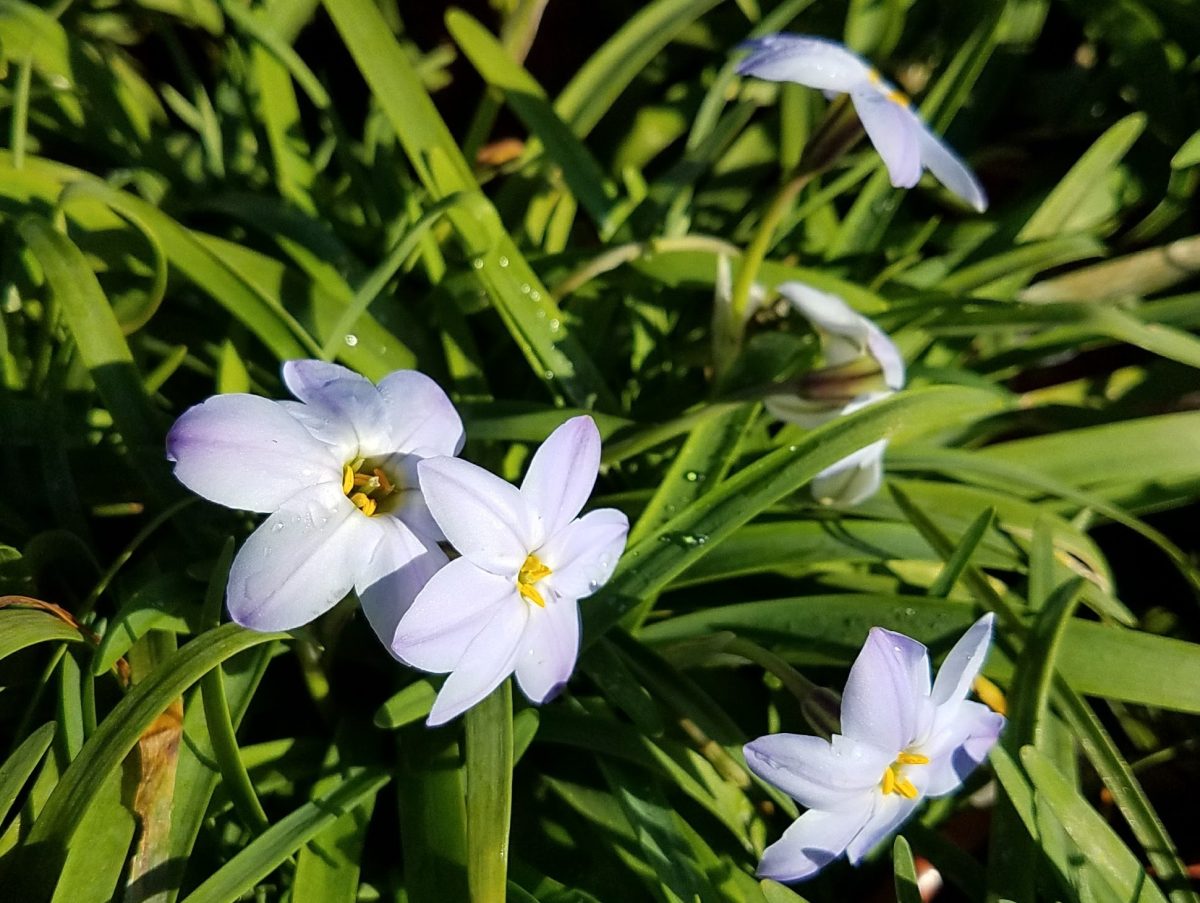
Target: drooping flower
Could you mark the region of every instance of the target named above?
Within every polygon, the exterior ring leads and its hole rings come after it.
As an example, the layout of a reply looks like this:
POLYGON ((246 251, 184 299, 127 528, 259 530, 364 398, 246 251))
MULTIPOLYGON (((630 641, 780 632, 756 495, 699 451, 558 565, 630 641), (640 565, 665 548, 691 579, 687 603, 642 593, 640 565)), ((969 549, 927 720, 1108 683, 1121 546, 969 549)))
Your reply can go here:
MULTIPOLYGON (((889 337, 872 321, 851 309, 842 299, 798 282, 779 284, 778 290, 804 318, 809 319, 819 336, 825 366, 804 379, 799 393, 772 395, 763 400, 768 411, 775 417, 810 429, 887 397, 905 386, 905 366, 901 353, 889 337)), ((882 462, 888 441, 882 439, 857 451, 820 472, 810 484, 814 498, 825 504, 854 505, 873 495, 882 483, 882 462)))
POLYGON ((738 73, 770 81, 790 81, 830 93, 848 93, 869 138, 883 159, 894 187, 910 188, 918 183, 923 169, 927 169, 952 192, 981 212, 987 208, 987 198, 980 184, 968 167, 915 113, 908 98, 878 73, 871 65, 841 44, 817 37, 788 34, 775 34, 747 42, 741 47, 752 52, 738 64, 738 73))
POLYGON ((990 645, 993 617, 990 613, 975 623, 950 651, 931 686, 927 648, 905 635, 874 627, 849 673, 841 708, 841 731, 829 740, 807 735, 778 734, 761 737, 743 747, 750 770, 808 808, 777 841, 765 850, 758 875, 787 883, 808 878, 844 853, 856 865, 879 842, 896 829, 916 810, 922 799, 950 794, 987 757, 1005 722, 1004 717, 967 698, 990 645))
POLYGON ((454 458, 429 459, 418 464, 421 487, 434 519, 461 555, 432 577, 400 622, 391 648, 401 660, 424 671, 449 674, 435 701, 427 723, 441 725, 480 701, 514 671, 522 692, 534 703, 544 702, 568 680, 577 659, 580 635, 578 603, 608 581, 623 549, 628 528, 627 516, 614 509, 598 509, 578 517, 593 488, 600 464, 600 435, 591 417, 578 416, 559 426, 537 450, 519 489, 476 465, 454 458))
POLYGON ((249 394, 217 395, 188 410, 175 422, 167 438, 167 453, 178 479, 200 496, 228 507, 269 514, 237 553, 228 579, 227 604, 233 621, 260 631, 287 630, 308 623, 355 589, 373 629, 389 647, 398 620, 426 581, 448 561, 437 544, 443 537, 424 503, 417 480, 417 462, 426 457, 458 454, 464 440, 462 422, 448 397, 433 380, 416 371, 396 371, 375 384, 343 367, 315 360, 296 360, 283 364, 284 384, 299 401, 276 401, 249 394))

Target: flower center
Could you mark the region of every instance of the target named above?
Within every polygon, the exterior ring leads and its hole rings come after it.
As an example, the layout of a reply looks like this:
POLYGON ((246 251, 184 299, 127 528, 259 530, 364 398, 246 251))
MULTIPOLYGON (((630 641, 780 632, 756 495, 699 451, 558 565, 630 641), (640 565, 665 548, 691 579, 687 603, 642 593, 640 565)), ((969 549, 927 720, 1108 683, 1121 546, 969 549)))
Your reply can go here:
POLYGON ((908 799, 916 799, 918 795, 916 787, 903 775, 902 770, 904 766, 917 765, 925 765, 929 763, 929 757, 920 754, 901 752, 892 764, 888 766, 883 775, 881 782, 881 789, 884 794, 896 793, 908 799))
POLYGON ((371 516, 375 513, 379 502, 396 491, 398 487, 392 483, 381 468, 368 466, 362 459, 346 464, 343 469, 342 490, 350 500, 364 515, 371 516))
POLYGON ((517 586, 519 594, 527 601, 544 608, 545 602, 540 592, 535 588, 534 584, 552 573, 551 569, 542 563, 538 557, 532 553, 527 556, 517 575, 517 586))

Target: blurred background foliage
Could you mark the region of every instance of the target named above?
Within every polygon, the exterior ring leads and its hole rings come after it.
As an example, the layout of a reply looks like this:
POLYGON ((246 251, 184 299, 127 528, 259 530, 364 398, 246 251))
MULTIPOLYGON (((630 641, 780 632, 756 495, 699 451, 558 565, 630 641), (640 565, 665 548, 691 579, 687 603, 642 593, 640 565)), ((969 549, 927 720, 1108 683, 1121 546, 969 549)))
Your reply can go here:
POLYGON ((505 889, 491 864, 509 848, 508 898, 521 901, 889 899, 918 900, 913 866, 941 874, 940 900, 1195 900, 1200 659, 1195 525, 1200 481, 1199 221, 1200 9, 1193 0, 653 0, 649 3, 506 0, 454 9, 395 0, 64 0, 46 5, 0 0, 4 150, 0 150, 0 592, 0 895, 15 900, 499 900, 505 889), (280 360, 331 358, 372 377, 413 366, 439 379, 464 410, 471 458, 516 479, 533 445, 577 410, 592 411, 607 440, 598 504, 618 505, 637 522, 615 580, 584 606, 586 654, 565 697, 468 730, 424 728, 434 684, 395 664, 348 603, 290 638, 218 626, 228 557, 253 520, 186 497, 170 476, 161 441, 174 415, 216 391, 281 395, 280 360), (857 872, 839 864, 795 892, 751 877, 760 852, 787 824, 795 805, 749 777, 740 744, 769 730, 802 731, 830 702, 788 692, 789 665, 836 689, 871 624, 915 635, 940 655, 984 607, 998 611, 1002 629, 987 672, 1011 718, 1002 746, 961 796, 930 804, 897 845, 857 872), (716 377, 711 330, 717 257, 739 264, 776 193, 845 107, 803 87, 738 80, 732 50, 742 39, 780 29, 843 39, 894 78, 981 175, 992 206, 975 216, 928 179, 910 193, 892 189, 877 155, 862 141, 801 190, 765 239, 764 286, 795 278, 839 294, 894 335, 909 360, 911 390, 812 432, 775 425, 754 401, 765 385, 813 366, 816 337, 775 305, 756 315, 734 367, 716 377), (851 449, 889 436, 887 489, 852 511, 814 506, 804 484, 851 449), (471 781, 506 790, 511 759, 513 829, 489 817, 471 781))

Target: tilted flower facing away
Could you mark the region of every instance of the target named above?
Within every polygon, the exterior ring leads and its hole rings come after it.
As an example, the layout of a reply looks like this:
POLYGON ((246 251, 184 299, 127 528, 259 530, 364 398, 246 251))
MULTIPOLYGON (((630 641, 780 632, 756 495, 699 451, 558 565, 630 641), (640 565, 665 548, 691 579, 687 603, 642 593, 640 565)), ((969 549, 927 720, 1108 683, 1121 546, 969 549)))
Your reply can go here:
POLYGON ((924 797, 950 794, 990 752, 1004 724, 1004 717, 966 698, 984 660, 991 638, 993 618, 990 613, 975 623, 950 651, 931 687, 927 648, 906 636, 874 627, 849 673, 841 710, 841 732, 828 741, 811 735, 772 734, 746 744, 744 751, 750 770, 808 808, 777 841, 765 850, 758 875, 786 882, 807 879, 845 852, 854 865, 912 814, 924 797))
POLYGON ((577 601, 591 594, 609 579, 623 549, 628 528, 627 516, 614 509, 599 509, 577 517, 593 488, 600 462, 600 435, 591 417, 578 416, 558 427, 535 453, 520 489, 475 465, 451 457, 420 462, 421 487, 433 516, 462 557, 447 564, 424 588, 397 628, 392 649, 401 660, 424 671, 449 674, 428 716, 430 726, 444 723, 480 701, 514 671, 520 688, 531 701, 542 703, 570 678, 578 655, 580 626, 577 601))
POLYGON ((217 395, 183 413, 167 437, 167 451, 178 479, 197 494, 224 506, 269 514, 236 555, 229 577, 226 600, 233 621, 258 631, 285 630, 304 625, 334 605, 354 587, 376 634, 389 646, 400 617, 427 580, 448 560, 437 544, 442 537, 420 494, 416 463, 429 455, 456 455, 463 444, 463 425, 451 402, 434 381, 416 371, 396 371, 377 385, 341 366, 314 360, 297 360, 283 364, 283 381, 299 402, 279 402, 248 394, 217 395))
MULTIPOLYGON (((872 321, 851 309, 842 299, 798 282, 779 284, 778 291, 812 324, 820 339, 825 367, 807 377, 802 394, 772 395, 764 400, 767 410, 775 417, 810 429, 886 397, 905 386, 905 367, 901 353, 888 336, 872 321)), ((826 468, 813 479, 811 487, 814 498, 825 504, 854 505, 873 495, 882 483, 882 464, 887 442, 881 439, 826 468)))
POLYGON ((867 62, 840 44, 816 37, 786 34, 774 34, 741 45, 751 53, 738 64, 738 73, 770 81, 790 81, 830 93, 848 93, 869 138, 883 159, 894 187, 912 188, 918 182, 923 168, 927 169, 952 192, 981 212, 988 206, 985 193, 970 169, 914 112, 908 98, 887 81, 867 62))

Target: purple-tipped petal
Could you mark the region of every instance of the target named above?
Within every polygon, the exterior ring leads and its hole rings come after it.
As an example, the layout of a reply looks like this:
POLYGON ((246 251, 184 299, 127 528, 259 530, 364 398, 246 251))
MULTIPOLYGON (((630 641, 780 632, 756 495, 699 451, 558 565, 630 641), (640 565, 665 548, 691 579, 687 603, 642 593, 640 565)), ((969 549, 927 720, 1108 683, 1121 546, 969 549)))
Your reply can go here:
POLYGON ((916 739, 923 727, 924 711, 930 689, 930 668, 926 648, 918 642, 901 634, 875 626, 871 631, 851 669, 843 695, 842 716, 842 733, 847 737, 898 752, 904 750, 916 739))
POLYGON ((599 470, 601 447, 600 433, 591 417, 582 415, 570 419, 555 429, 534 454, 521 487, 522 494, 542 520, 545 537, 552 537, 577 516, 591 493, 599 470))
POLYGON ((893 760, 896 753, 835 735, 832 743, 816 736, 789 734, 774 734, 759 738, 745 745, 744 752, 748 767, 760 778, 791 796, 804 806, 811 809, 839 809, 865 794, 872 794, 879 784, 885 770, 893 760))
POLYGON ((740 47, 750 51, 750 55, 738 63, 737 70, 739 74, 771 81, 788 81, 827 91, 849 92, 869 82, 871 69, 863 60, 840 44, 821 38, 797 35, 775 34, 745 43, 740 47))
POLYGON ((228 581, 227 602, 232 619, 243 626, 260 631, 290 630, 307 623, 336 604, 352 588, 356 575, 361 572, 379 541, 379 526, 355 508, 336 484, 312 486, 287 501, 251 535, 233 562, 228 581))
POLYGON ((1006 721, 1003 716, 976 702, 966 701, 959 704, 950 717, 941 717, 936 720, 933 732, 935 741, 927 748, 932 762, 928 765, 926 793, 931 796, 945 795, 956 789, 987 756, 997 741, 1006 721))
POLYGON ((870 801, 867 797, 860 805, 834 811, 812 809, 801 815, 784 833, 781 838, 765 850, 757 871, 757 876, 787 883, 811 878, 825 866, 841 856, 850 842, 861 830, 870 813, 870 801))
POLYGON ((418 468, 420 486, 429 509, 447 539, 464 556, 482 568, 496 574, 514 577, 530 552, 541 544, 543 534, 539 523, 522 493, 515 487, 478 466, 456 458, 441 457, 419 461, 418 468))
POLYGON ((853 506, 873 496, 882 484, 883 467, 882 463, 888 440, 879 440, 845 457, 817 474, 811 482, 811 491, 815 500, 823 504, 835 506, 853 506))
MULTIPOLYGON (((875 796, 875 806, 862 830, 852 839, 846 849, 847 857, 850 863, 856 865, 881 841, 893 832, 911 816, 920 803, 920 798, 909 799, 895 793, 875 796)), ((914 775, 911 779, 916 783, 918 778, 914 775)))
POLYGON ((355 580, 355 588, 368 621, 383 644, 390 649, 399 621, 428 582, 449 560, 436 544, 424 542, 402 522, 392 517, 379 516, 372 519, 381 527, 379 542, 355 580))
POLYGON ((513 618, 520 618, 529 606, 518 594, 515 580, 498 576, 480 568, 467 559, 459 558, 449 563, 431 577, 399 622, 390 645, 397 657, 411 666, 434 673, 453 671, 463 659, 469 646, 498 612, 503 611, 513 618))
POLYGON ((357 448, 349 450, 349 454, 365 457, 380 455, 392 451, 387 412, 377 389, 369 380, 341 366, 317 360, 292 360, 284 363, 282 370, 284 382, 289 391, 309 407, 303 422, 318 437, 333 444, 343 452, 348 423, 354 434, 357 448))
POLYGON ((545 592, 545 608, 530 607, 525 632, 521 642, 522 648, 516 662, 516 677, 522 693, 533 702, 542 703, 557 692, 567 681, 573 672, 578 655, 580 635, 579 605, 572 599, 558 597, 554 592, 545 592))
POLYGON ((873 85, 850 94, 865 131, 887 167, 892 185, 898 188, 912 188, 919 181, 922 170, 919 136, 923 131, 920 122, 909 108, 897 102, 873 85))
POLYGON ((971 170, 939 137, 934 134, 922 123, 918 138, 919 148, 923 165, 951 192, 962 199, 979 213, 985 211, 988 205, 987 197, 981 185, 971 170))
POLYGON ((975 677, 979 674, 990 646, 995 614, 988 612, 976 622, 956 643, 947 655, 939 670, 931 692, 931 701, 936 705, 963 700, 968 696, 975 677))
POLYGON ((461 449, 465 438, 461 419, 451 400, 436 382, 418 371, 402 370, 389 374, 380 381, 378 391, 387 413, 392 450, 402 452, 423 451, 423 456, 440 455, 456 456, 461 449))
POLYGON ((229 507, 265 513, 273 511, 304 488, 325 481, 341 481, 341 463, 326 445, 316 440, 277 403, 251 394, 217 395, 183 413, 167 435, 167 457, 175 463, 175 475, 186 487, 209 500, 229 507))
POLYGON ((553 572, 545 580, 557 594, 570 599, 582 599, 592 594, 610 578, 624 548, 629 528, 628 517, 616 509, 598 509, 569 524, 550 538, 537 552, 539 559, 553 572))
POLYGON ((525 647, 522 641, 529 615, 527 605, 514 617, 514 609, 500 608, 466 649, 459 664, 446 680, 436 698, 427 721, 428 726, 435 726, 445 723, 479 702, 497 687, 514 669, 519 653, 525 647))

